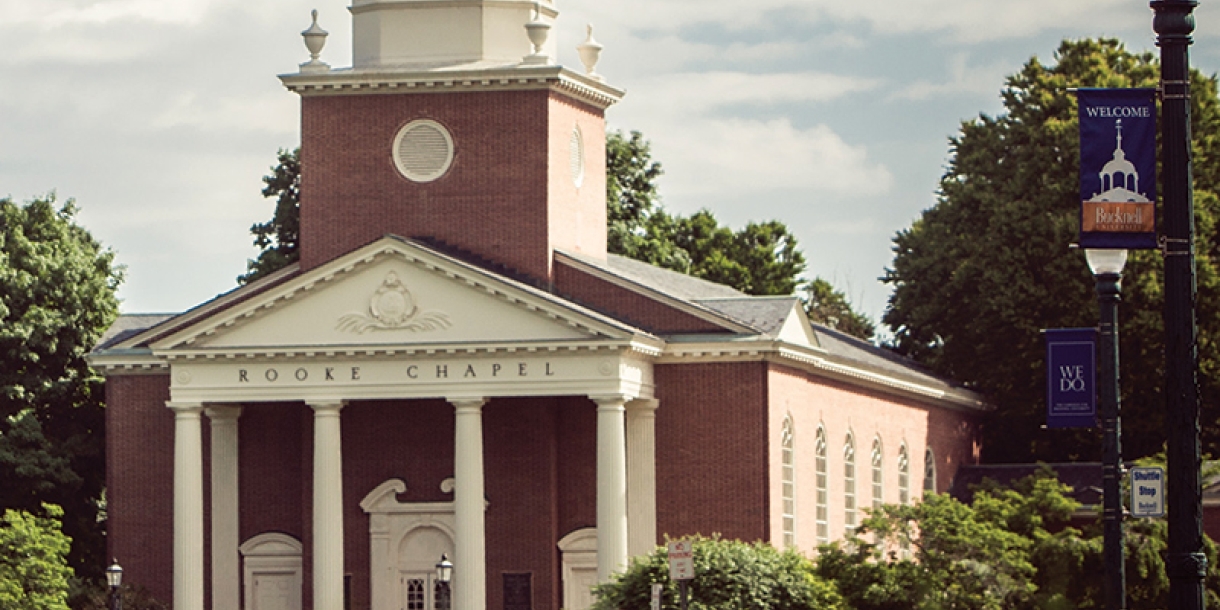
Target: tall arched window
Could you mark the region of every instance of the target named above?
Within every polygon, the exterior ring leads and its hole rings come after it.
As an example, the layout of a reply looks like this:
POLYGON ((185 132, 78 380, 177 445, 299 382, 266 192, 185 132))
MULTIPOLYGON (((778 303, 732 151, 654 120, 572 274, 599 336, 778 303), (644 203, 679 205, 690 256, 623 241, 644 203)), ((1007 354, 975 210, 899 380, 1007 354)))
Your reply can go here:
POLYGON ((849 432, 846 438, 844 449, 844 481, 845 531, 848 535, 854 530, 857 523, 855 454, 854 436, 849 432))
POLYGON ((872 446, 871 459, 872 504, 874 510, 879 509, 883 503, 883 459, 881 439, 876 437, 872 446))
POLYGON ((783 540, 785 548, 795 546, 795 480, 793 447, 794 445, 792 420, 790 416, 784 418, 781 431, 782 474, 783 540))
POLYGON ((925 463, 923 488, 925 492, 931 492, 935 493, 937 489, 936 464, 935 458, 933 450, 929 446, 925 453, 925 463))
POLYGON ((908 505, 910 500, 909 475, 909 458, 907 446, 903 443, 899 448, 898 463, 898 475, 899 503, 903 505, 908 505))
POLYGON ((829 543, 828 506, 828 476, 827 443, 825 429, 819 426, 816 437, 815 454, 816 488, 816 527, 817 541, 819 545, 829 543))

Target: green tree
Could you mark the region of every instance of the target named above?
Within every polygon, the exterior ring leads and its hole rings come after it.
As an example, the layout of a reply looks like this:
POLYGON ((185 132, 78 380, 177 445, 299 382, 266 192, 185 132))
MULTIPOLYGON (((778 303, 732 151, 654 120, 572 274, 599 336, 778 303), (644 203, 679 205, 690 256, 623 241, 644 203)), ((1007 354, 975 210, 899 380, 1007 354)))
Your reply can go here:
POLYGON ((249 231, 255 236, 254 244, 262 250, 256 259, 248 261, 246 274, 238 277, 238 283, 247 284, 291 264, 299 259, 300 148, 291 150, 281 149, 277 155, 277 164, 272 167, 272 174, 263 177, 264 186, 262 193, 265 198, 275 198, 276 208, 270 221, 253 224, 249 231))
POLYGON ((70 539, 62 532, 60 519, 64 512, 56 505, 44 504, 41 508, 42 516, 8 508, 0 521, 0 607, 9 610, 66 610, 69 586, 74 571, 67 565, 66 556, 70 547, 70 539))
POLYGON ((53 195, 20 205, 0 198, 0 363, 0 503, 1 507, 37 513, 45 502, 63 507, 63 530, 74 541, 68 560, 82 576, 98 575, 104 560, 104 538, 98 521, 105 475, 103 381, 86 365, 85 356, 117 315, 118 303, 115 293, 123 272, 114 266, 113 255, 73 221, 77 210, 72 200, 58 206, 53 195))
MULTIPOLYGON (((772 609, 777 610, 833 610, 846 608, 833 585, 817 576, 811 561, 793 550, 779 551, 763 542, 749 543, 696 536, 692 541, 695 578, 689 584, 689 609, 696 610, 772 609)), ((658 547, 652 554, 635 558, 625 573, 616 575, 611 582, 597 586, 594 590, 597 599, 592 610, 645 610, 649 608, 653 583, 662 585, 662 608, 679 608, 679 585, 670 580, 666 548, 658 547)))
POLYGON ((833 328, 868 341, 874 337, 876 329, 874 324, 868 317, 853 310, 845 294, 837 290, 827 281, 821 278, 816 278, 802 286, 802 299, 805 303, 806 311, 811 321, 833 328))
MULTIPOLYGON (((953 156, 942 180, 937 203, 894 239, 894 260, 883 279, 894 288, 883 321, 893 332, 896 349, 985 394, 996 407, 984 429, 984 459, 994 462, 1095 458, 1100 452, 1099 434, 1092 430, 1044 430, 1044 349, 1040 329, 1097 325, 1094 283, 1081 254, 1068 249, 1078 234, 1078 138, 1074 87, 1155 87, 1160 70, 1150 53, 1131 54, 1116 40, 1063 41, 1049 66, 1034 58, 1008 80, 1002 92, 1005 113, 964 122, 950 144, 953 156)), ((1162 322, 1161 258, 1155 251, 1134 251, 1124 274, 1120 340, 1125 455, 1132 458, 1153 453, 1161 447, 1164 363, 1162 322)), ((1220 124, 1215 79, 1194 73, 1192 83, 1195 158, 1201 381, 1205 451, 1220 450, 1220 279, 1215 271, 1220 245, 1215 237, 1220 185, 1220 124)))
MULTIPOLYGON (((1100 516, 1082 522, 1079 503, 1070 497, 1070 490, 1047 469, 1003 487, 991 481, 978 487, 969 505, 945 495, 929 495, 916 505, 886 505, 869 514, 848 545, 835 544, 821 548, 816 569, 823 578, 833 581, 850 605, 857 610, 922 610, 945 609, 1065 610, 1103 607, 1103 539, 1100 516)), ((1163 561, 1167 531, 1164 519, 1133 519, 1126 522, 1126 570, 1128 609, 1147 610, 1167 608, 1168 584, 1163 561)), ((1208 539, 1204 547, 1210 561, 1206 587, 1209 607, 1220 600, 1220 567, 1211 562, 1217 547, 1208 539)))

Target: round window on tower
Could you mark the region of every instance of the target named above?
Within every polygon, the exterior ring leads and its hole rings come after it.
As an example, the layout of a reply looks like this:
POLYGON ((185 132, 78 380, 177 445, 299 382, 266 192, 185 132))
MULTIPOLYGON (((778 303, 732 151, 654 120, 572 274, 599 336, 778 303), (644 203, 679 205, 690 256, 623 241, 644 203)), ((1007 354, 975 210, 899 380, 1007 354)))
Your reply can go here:
POLYGON ((575 126, 570 138, 570 170, 575 186, 579 188, 583 182, 585 168, 584 167, 584 155, 583 138, 579 126, 575 126))
POLYGON ((392 154, 394 162, 399 172, 409 180, 422 183, 434 181, 444 175, 453 161, 454 151, 453 141, 448 131, 441 124, 431 120, 423 119, 410 122, 399 131, 394 140, 392 154))

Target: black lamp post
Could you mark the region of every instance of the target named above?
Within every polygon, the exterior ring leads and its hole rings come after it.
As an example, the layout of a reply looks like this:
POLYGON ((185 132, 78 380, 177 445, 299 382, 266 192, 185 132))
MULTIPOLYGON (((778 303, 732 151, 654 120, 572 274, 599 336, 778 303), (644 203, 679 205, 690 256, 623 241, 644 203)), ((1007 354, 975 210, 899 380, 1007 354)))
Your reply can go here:
POLYGON ((123 569, 117 562, 116 558, 111 565, 106 569, 106 577, 109 588, 109 599, 108 606, 109 610, 121 610, 122 606, 121 596, 119 592, 122 582, 123 569))
POLYGON ((440 592, 441 598, 440 603, 436 604, 437 610, 449 610, 451 606, 450 601, 450 585, 453 569, 453 565, 448 558, 446 554, 443 553, 440 560, 436 565, 437 578, 440 585, 440 592))
POLYGON ((1166 337, 1166 419, 1168 482, 1168 544, 1165 568, 1170 581, 1169 607, 1178 610, 1201 610, 1204 606, 1204 581, 1208 567, 1202 543, 1201 455, 1199 433, 1199 393, 1197 383, 1197 353, 1195 249, 1191 159, 1189 57, 1188 50, 1195 25, 1193 14, 1196 0, 1153 0, 1150 5, 1154 12, 1153 26, 1161 52, 1162 150, 1162 180, 1164 191, 1163 223, 1165 290, 1164 321, 1166 337))
POLYGON ((1103 471, 1103 537, 1105 569, 1104 599, 1107 610, 1122 610, 1126 608, 1125 582, 1125 557, 1123 537, 1123 511, 1120 487, 1122 471, 1118 331, 1118 305, 1121 300, 1121 274, 1127 260, 1128 250, 1110 249, 1085 249, 1086 259, 1096 281, 1096 290, 1100 313, 1100 375, 1098 393, 1100 400, 1099 410, 1103 439, 1102 467, 1103 471))

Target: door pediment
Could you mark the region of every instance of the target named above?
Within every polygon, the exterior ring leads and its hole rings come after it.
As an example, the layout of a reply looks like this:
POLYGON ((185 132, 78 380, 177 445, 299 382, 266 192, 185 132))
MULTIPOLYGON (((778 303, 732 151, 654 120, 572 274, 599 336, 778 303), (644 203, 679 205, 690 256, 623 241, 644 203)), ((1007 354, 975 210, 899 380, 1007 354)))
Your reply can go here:
POLYGON ((630 337, 638 331, 536 289, 440 254, 414 242, 387 237, 218 313, 198 321, 152 344, 154 351, 195 350, 258 350, 267 348, 381 346, 393 345, 586 341, 630 337))

